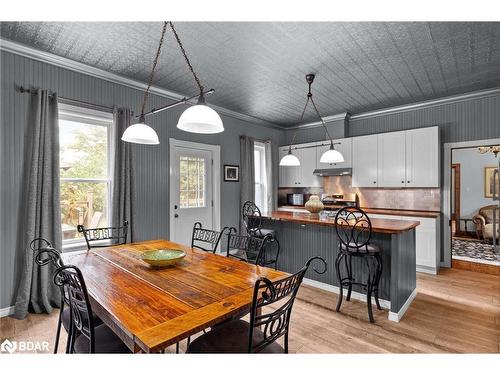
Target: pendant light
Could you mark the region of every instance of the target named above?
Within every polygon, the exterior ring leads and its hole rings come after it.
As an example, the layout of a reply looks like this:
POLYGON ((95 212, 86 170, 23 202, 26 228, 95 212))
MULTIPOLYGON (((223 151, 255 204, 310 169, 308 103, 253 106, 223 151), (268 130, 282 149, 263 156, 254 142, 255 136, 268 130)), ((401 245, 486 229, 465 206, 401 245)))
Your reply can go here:
POLYGON ((198 102, 196 105, 192 106, 184 111, 178 120, 177 127, 181 130, 193 133, 206 134, 212 134, 219 133, 224 131, 222 120, 216 111, 206 105, 204 95, 204 88, 195 72, 187 55, 180 39, 171 21, 169 24, 191 73, 200 91, 198 102))
MULTIPOLYGON (((314 81, 315 75, 313 74, 307 74, 305 78, 308 84, 309 88, 307 95, 307 99, 301 115, 300 122, 302 121, 309 102, 311 102, 312 105, 316 114, 319 118, 323 127, 324 127, 327 135, 330 141, 330 148, 322 154, 320 159, 320 163, 326 163, 330 164, 335 163, 340 163, 345 161, 343 155, 339 151, 334 148, 335 143, 333 141, 315 103, 313 99, 311 90, 311 86, 314 81)), ((288 154, 283 157, 280 162, 280 165, 286 165, 297 166, 301 164, 297 157, 291 154, 291 145, 290 145, 288 154), (283 162, 287 163, 291 162, 290 156, 297 159, 296 164, 283 164, 283 162), (287 159, 285 162, 285 157, 287 159)), ((293 144, 296 135, 295 133, 291 143, 293 144)))
POLYGON ((154 129, 149 126, 145 123, 145 116, 144 112, 148 97, 150 88, 152 84, 155 70, 159 59, 163 42, 167 27, 167 23, 164 22, 161 36, 156 54, 149 77, 148 84, 144 93, 140 116, 138 122, 126 128, 122 136, 122 141, 133 143, 153 145, 160 143, 158 136, 154 129))
POLYGON ((291 146, 289 146, 289 148, 288 153, 284 156, 282 158, 279 165, 282 166, 300 166, 300 161, 296 156, 292 154, 291 146))
POLYGON ((222 120, 216 111, 206 105, 205 96, 214 92, 212 89, 205 91, 191 64, 184 48, 172 22, 164 22, 160 41, 150 74, 148 84, 144 94, 143 102, 140 115, 136 117, 138 122, 128 127, 124 132, 121 139, 126 142, 145 144, 159 144, 158 136, 152 127, 147 125, 145 121, 146 117, 155 113, 171 108, 180 104, 187 103, 191 100, 198 98, 197 104, 186 109, 179 118, 177 126, 181 130, 194 133, 205 134, 219 133, 224 131, 222 120), (168 26, 170 26, 179 47, 192 75, 194 78, 199 89, 199 94, 193 96, 188 98, 185 97, 173 103, 145 113, 145 108, 152 83, 155 69, 159 59, 165 34, 168 26))

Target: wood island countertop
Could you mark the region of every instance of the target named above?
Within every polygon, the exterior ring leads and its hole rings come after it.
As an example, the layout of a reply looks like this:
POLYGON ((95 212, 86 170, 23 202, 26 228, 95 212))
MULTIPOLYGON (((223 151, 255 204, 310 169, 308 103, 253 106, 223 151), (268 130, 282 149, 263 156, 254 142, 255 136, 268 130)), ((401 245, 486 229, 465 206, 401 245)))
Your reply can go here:
MULTIPOLYGON (((262 212, 262 219, 292 222, 300 224, 310 224, 328 226, 335 226, 334 218, 323 218, 319 216, 310 215, 309 213, 282 211, 274 211, 270 212, 262 212)), ((421 223, 418 221, 396 220, 388 219, 374 219, 376 218, 370 220, 372 225, 372 231, 379 233, 395 234, 407 231, 417 227, 421 223)))
MULTIPOLYGON (((415 210, 401 209, 374 208, 366 207, 360 207, 368 214, 378 214, 396 216, 422 217, 425 218, 440 218, 440 212, 436 211, 415 210)), ((306 210, 304 205, 299 206, 283 205, 278 207, 280 208, 301 210, 306 210)), ((326 208, 339 209, 344 206, 325 205, 326 208)))

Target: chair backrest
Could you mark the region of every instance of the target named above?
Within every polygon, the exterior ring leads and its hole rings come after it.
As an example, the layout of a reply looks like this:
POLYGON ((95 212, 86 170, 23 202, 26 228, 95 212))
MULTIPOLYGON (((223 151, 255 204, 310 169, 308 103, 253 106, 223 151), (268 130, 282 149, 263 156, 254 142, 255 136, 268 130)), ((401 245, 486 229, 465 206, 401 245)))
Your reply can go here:
POLYGON ((56 267, 62 267, 63 263, 60 252, 56 250, 48 240, 42 237, 37 237, 31 241, 29 245, 34 254, 34 259, 36 263, 40 266, 44 266, 52 263, 56 267))
POLYGON ((114 245, 125 244, 127 241, 128 228, 129 224, 128 221, 124 221, 122 226, 116 227, 87 228, 82 225, 78 225, 77 228, 78 232, 83 233, 85 239, 89 250, 92 248, 103 247, 109 246, 109 244, 98 244, 98 241, 107 240, 112 240, 114 245))
MULTIPOLYGON (((301 270, 296 273, 278 281, 273 282, 266 278, 261 278, 255 283, 252 304, 250 315, 250 325, 248 347, 248 352, 251 353, 260 351, 280 337, 284 335, 288 336, 291 313, 296 296, 305 274, 313 261, 318 260, 322 263, 324 269, 320 270, 313 268, 316 273, 322 274, 326 272, 327 268, 327 264, 323 258, 317 256, 309 259, 301 270), (263 334, 263 338, 258 341, 254 337, 254 328, 259 328, 263 334), (263 312, 263 307, 274 305, 272 311, 263 312)), ((285 337, 285 352, 287 352, 287 337, 285 337)))
MULTIPOLYGON (((52 245, 46 238, 39 237, 32 240, 29 245, 31 249, 34 253, 34 259, 35 263, 39 266, 46 266, 52 264, 56 269, 65 265, 61 257, 61 253, 56 249, 52 245)), ((64 309, 65 305, 69 305, 69 298, 63 287, 60 287, 61 299, 61 304, 60 308, 64 309)))
POLYGON ((349 250, 352 252, 365 253, 367 250, 367 246, 371 238, 372 231, 372 227, 370 219, 362 209, 355 207, 345 207, 338 211, 335 217, 335 229, 342 249, 349 250))
POLYGON ((242 214, 243 222, 246 232, 249 234, 260 230, 262 224, 261 213, 260 209, 256 206, 254 202, 248 201, 243 204, 242 210, 242 214), (250 217, 252 221, 252 225, 250 225, 250 217))
POLYGON ((271 235, 267 235, 261 238, 249 235, 238 235, 236 229, 233 227, 229 229, 226 250, 227 250, 226 257, 232 257, 249 262, 254 264, 261 265, 266 247, 272 242, 273 238, 271 235))
POLYGON ((196 222, 193 227, 191 247, 200 249, 204 251, 215 253, 219 244, 223 234, 229 228, 225 226, 221 232, 202 228, 202 224, 200 222, 196 222), (211 245, 211 248, 204 247, 199 243, 211 245))
POLYGON ((89 342, 89 353, 95 353, 95 346, 94 323, 92 310, 85 282, 82 273, 78 267, 71 265, 65 265, 57 269, 54 275, 54 282, 59 286, 64 288, 69 298, 70 318, 71 316, 70 329, 68 339, 70 340, 69 347, 69 353, 74 353, 74 345, 76 337, 84 336, 89 342))

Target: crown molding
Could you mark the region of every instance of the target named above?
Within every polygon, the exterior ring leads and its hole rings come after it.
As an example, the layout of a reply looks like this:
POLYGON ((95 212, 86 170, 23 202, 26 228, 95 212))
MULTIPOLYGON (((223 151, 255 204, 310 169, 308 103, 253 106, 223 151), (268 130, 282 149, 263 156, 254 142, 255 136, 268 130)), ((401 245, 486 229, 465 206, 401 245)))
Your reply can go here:
MULTIPOLYGON (((47 52, 35 49, 19 43, 0 38, 0 50, 11 53, 60 67, 111 82, 139 90, 143 91, 148 87, 146 83, 132 79, 78 62, 70 59, 47 52)), ((219 106, 210 104, 210 107, 222 114, 258 125, 282 130, 286 129, 285 127, 266 121, 256 117, 244 114, 219 106)), ((176 101, 188 96, 162 88, 153 85, 150 89, 150 93, 176 101)))
POLYGON ((372 118, 380 116, 411 111, 438 106, 486 97, 500 95, 500 87, 489 89, 479 90, 461 94, 433 99, 409 104, 398 106, 356 114, 351 116, 349 120, 356 120, 372 118))

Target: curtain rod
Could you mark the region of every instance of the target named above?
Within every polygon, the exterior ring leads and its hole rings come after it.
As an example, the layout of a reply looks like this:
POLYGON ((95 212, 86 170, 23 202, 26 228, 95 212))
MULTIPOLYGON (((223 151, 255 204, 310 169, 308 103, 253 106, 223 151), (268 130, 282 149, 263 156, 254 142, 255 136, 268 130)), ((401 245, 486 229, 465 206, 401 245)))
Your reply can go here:
MULTIPOLYGON (((113 112, 114 106, 107 106, 99 104, 92 103, 80 100, 63 97, 58 97, 58 99, 69 104, 73 103, 82 104, 88 107, 93 108, 97 108, 104 109, 109 112, 113 112)), ((37 94, 37 89, 27 89, 22 86, 19 86, 18 91, 21 93, 37 94)), ((55 94, 53 93, 48 95, 50 96, 49 97, 53 98, 55 94)))

